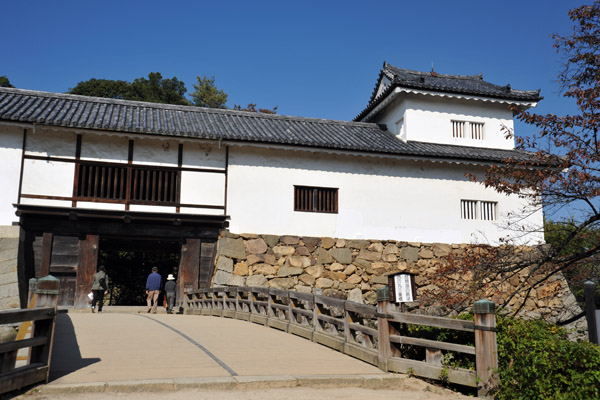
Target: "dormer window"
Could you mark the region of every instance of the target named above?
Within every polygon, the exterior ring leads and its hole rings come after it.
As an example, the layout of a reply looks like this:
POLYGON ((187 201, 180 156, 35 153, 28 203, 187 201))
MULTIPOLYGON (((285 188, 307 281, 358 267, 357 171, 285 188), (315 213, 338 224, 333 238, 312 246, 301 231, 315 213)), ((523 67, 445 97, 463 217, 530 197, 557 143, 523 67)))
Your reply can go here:
POLYGON ((452 138, 458 138, 463 139, 468 138, 474 140, 483 140, 484 136, 484 123, 480 122, 463 121, 457 120, 451 120, 452 130, 452 138), (467 131, 469 133, 467 136, 467 131))

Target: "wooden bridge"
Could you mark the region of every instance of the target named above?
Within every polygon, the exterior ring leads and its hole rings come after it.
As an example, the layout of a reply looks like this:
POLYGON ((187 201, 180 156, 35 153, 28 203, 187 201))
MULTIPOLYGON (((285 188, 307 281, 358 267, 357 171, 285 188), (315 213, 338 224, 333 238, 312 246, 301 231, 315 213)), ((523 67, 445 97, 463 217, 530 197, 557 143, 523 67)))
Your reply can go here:
MULTIPOLYGON (((35 312, 44 314, 45 323, 36 322, 33 338, 0 345, 0 358, 3 368, 0 372, 0 392, 51 379, 51 386, 58 387, 62 384, 92 384, 107 390, 126 381, 143 382, 152 378, 171 388, 183 387, 199 377, 211 377, 226 385, 256 379, 256 375, 297 380, 311 376, 352 376, 356 379, 379 378, 383 372, 401 372, 475 387, 479 383, 479 394, 484 394, 493 382, 497 362, 493 307, 488 302, 478 303, 474 322, 398 312, 386 297, 385 291, 380 292, 377 307, 315 295, 264 288, 246 288, 228 287, 186 292, 185 315, 110 314, 110 307, 101 315, 86 312, 59 314, 52 359, 46 358, 51 349, 56 308, 35 312), (406 326, 424 326, 436 335, 457 338, 448 332, 463 332, 473 345, 445 341, 407 335, 406 326), (472 358, 474 369, 450 368, 442 364, 442 353, 472 358), (30 366, 10 366, 9 357, 14 361, 15 348, 31 348, 30 366), (203 318, 198 315, 225 317, 221 318, 203 318), (265 330, 265 326, 276 329, 265 330)), ((0 312, 0 323, 14 317, 14 312, 0 312)))

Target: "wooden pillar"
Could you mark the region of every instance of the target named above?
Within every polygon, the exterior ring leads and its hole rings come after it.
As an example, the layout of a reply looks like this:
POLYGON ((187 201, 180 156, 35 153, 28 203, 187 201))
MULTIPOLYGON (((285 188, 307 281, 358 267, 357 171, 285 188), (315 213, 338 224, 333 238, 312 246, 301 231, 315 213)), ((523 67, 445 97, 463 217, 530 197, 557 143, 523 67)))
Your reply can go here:
POLYGON ((392 353, 391 349, 389 325, 387 317, 386 318, 390 297, 390 291, 388 286, 385 286, 377 291, 377 305, 376 314, 378 321, 377 327, 378 331, 378 367, 384 371, 388 372, 388 361, 392 353))
MULTIPOLYGON (((40 363, 48 365, 48 371, 50 371, 50 357, 52 353, 53 339, 55 328, 56 316, 59 294, 59 279, 49 275, 41 278, 37 282, 37 287, 35 291, 36 302, 35 307, 40 308, 50 307, 54 308, 54 315, 52 319, 35 321, 32 333, 32 338, 45 337, 49 338, 45 346, 36 346, 31 348, 30 357, 30 363, 40 363)), ((46 383, 48 383, 48 375, 46 375, 46 383)))
POLYGON ((480 300, 474 303, 475 346, 476 356, 476 369, 478 380, 477 386, 478 392, 478 397, 493 398, 489 394, 498 385, 498 364, 495 304, 487 300, 480 300))
POLYGON ((589 281, 584 282, 584 293, 586 308, 586 318, 588 329, 588 336, 591 343, 599 344, 600 343, 597 330, 597 324, 595 316, 595 293, 596 285, 594 282, 587 280, 589 281))
POLYGON ((86 308, 89 304, 88 294, 90 293, 93 280, 93 276, 97 271, 97 267, 99 240, 99 235, 86 235, 85 239, 79 240, 79 260, 77 270, 75 294, 74 307, 79 308, 86 308))
POLYGON ((185 307, 186 303, 183 301, 186 289, 198 290, 198 277, 200 258, 201 239, 187 239, 182 244, 180 262, 178 273, 178 292, 177 297, 179 305, 185 307))
POLYGON ((50 274, 50 267, 52 251, 53 238, 53 234, 48 232, 44 232, 42 238, 41 254, 40 271, 40 278, 46 276, 50 274))

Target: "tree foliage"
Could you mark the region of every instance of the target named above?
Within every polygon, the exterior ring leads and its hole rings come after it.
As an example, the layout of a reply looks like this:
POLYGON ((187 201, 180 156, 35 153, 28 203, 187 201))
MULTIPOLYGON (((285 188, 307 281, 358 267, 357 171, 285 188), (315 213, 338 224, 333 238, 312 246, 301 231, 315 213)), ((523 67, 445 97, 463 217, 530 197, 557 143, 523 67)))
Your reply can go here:
POLYGON ((0 76, 0 87, 4 87, 13 88, 15 87, 10 83, 9 79, 5 76, 0 76))
POLYGON ((271 109, 260 108, 256 109, 256 104, 252 103, 249 104, 243 108, 239 105, 234 105, 234 110, 240 111, 253 112, 257 112, 265 114, 276 114, 277 112, 278 106, 276 106, 271 109))
POLYGON ((574 273, 589 275, 589 265, 598 265, 600 254, 599 226, 600 220, 600 157, 598 131, 600 124, 600 1, 590 4, 569 11, 569 16, 573 23, 572 34, 566 36, 554 35, 556 52, 564 59, 564 69, 558 77, 565 97, 573 100, 577 107, 577 112, 571 115, 539 114, 514 106, 513 110, 519 120, 536 127, 537 133, 530 137, 516 137, 517 149, 531 152, 530 158, 518 161, 511 159, 488 168, 483 179, 471 175, 470 178, 505 194, 525 197, 536 207, 544 206, 545 215, 570 212, 577 217, 547 226, 551 244, 517 257, 511 241, 497 248, 482 246, 448 261, 441 279, 450 275, 470 273, 472 278, 461 286, 450 287, 446 293, 449 307, 464 300, 459 297, 453 298, 452 294, 466 290, 476 296, 493 294, 494 290, 506 294, 507 286, 502 283, 513 280, 509 301, 517 296, 522 303, 516 307, 516 313, 537 288, 550 282, 561 273, 574 273), (498 287, 491 288, 495 281, 498 287))
POLYGON ((170 79, 164 79, 161 73, 157 72, 153 72, 148 74, 148 78, 142 77, 130 82, 119 80, 95 79, 79 82, 75 87, 70 89, 68 93, 80 95, 119 99, 143 101, 159 103, 186 105, 189 103, 185 96, 186 91, 185 84, 174 77, 170 79))
POLYGON ((197 76, 197 83, 193 85, 195 90, 191 94, 193 104, 200 107, 217 108, 225 109, 228 96, 223 90, 218 89, 215 85, 215 76, 208 77, 204 76, 204 77, 197 76))

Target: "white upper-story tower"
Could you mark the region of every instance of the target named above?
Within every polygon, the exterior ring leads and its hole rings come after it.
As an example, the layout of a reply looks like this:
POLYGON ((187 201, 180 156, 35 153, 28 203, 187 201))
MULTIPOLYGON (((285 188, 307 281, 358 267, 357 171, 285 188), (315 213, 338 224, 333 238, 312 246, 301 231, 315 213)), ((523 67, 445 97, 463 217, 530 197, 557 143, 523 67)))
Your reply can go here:
POLYGON ((500 86, 484 81, 482 75, 451 75, 400 69, 385 62, 367 107, 356 117, 354 121, 384 123, 388 130, 401 140, 483 148, 512 150, 515 146, 513 132, 513 113, 509 107, 513 106, 524 108, 535 107, 541 98, 538 91, 525 91, 512 89, 510 85, 500 86))

